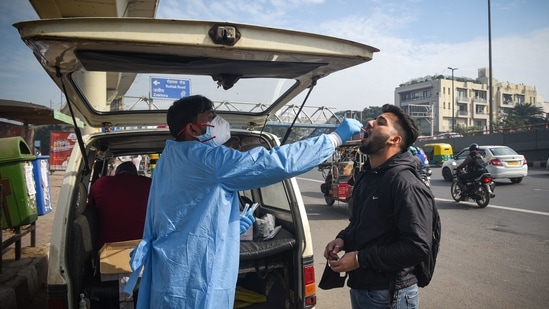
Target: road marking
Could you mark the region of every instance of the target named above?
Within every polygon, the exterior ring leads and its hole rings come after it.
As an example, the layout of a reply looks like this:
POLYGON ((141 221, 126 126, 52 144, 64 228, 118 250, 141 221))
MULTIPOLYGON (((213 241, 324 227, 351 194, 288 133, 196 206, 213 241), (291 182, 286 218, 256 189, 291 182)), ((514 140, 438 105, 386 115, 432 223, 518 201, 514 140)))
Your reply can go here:
POLYGON ((322 181, 314 179, 304 178, 300 177, 296 177, 296 179, 307 181, 315 182, 319 183, 323 183, 326 181, 322 181))
POLYGON ((540 189, 537 188, 532 190, 536 191, 549 191, 548 189, 541 189, 540 189))
MULTIPOLYGON (((494 205, 488 205, 487 207, 505 210, 520 212, 540 215, 549 216, 549 212, 543 212, 530 210, 514 208, 510 207, 494 205)), ((449 202, 455 202, 453 199, 435 198, 435 200, 449 202)), ((476 203, 472 202, 459 202, 462 203, 476 205, 476 203)))

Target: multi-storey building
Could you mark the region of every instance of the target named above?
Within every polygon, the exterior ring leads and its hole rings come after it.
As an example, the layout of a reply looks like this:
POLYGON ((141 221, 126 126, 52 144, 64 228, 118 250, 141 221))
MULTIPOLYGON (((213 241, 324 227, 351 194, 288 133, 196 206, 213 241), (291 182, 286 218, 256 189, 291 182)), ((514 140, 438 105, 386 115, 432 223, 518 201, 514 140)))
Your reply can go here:
MULTIPOLYGON (((436 135, 441 133, 454 131, 459 127, 475 127, 481 130, 488 130, 490 126, 489 78, 487 68, 479 68, 477 79, 458 77, 453 78, 441 75, 416 79, 401 85, 395 89, 395 105, 399 106, 413 117, 420 128, 422 135, 436 135)), ((500 118, 517 104, 530 103, 539 106, 536 101, 537 95, 535 88, 521 84, 514 84, 507 82, 500 82, 493 78, 492 84, 493 92, 492 102, 493 108, 492 121, 494 126, 500 118)))

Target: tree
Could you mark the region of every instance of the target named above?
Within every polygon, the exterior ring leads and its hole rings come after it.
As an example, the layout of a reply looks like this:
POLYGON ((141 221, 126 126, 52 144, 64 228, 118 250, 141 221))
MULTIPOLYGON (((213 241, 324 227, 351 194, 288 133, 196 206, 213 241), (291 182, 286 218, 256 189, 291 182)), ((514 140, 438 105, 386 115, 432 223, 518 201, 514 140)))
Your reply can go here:
POLYGON ((519 103, 504 116, 502 121, 503 127, 510 128, 543 123, 548 121, 544 119, 545 115, 543 109, 534 105, 530 103, 519 103))
POLYGON ((462 126, 457 126, 455 132, 458 133, 465 135, 471 132, 479 132, 484 130, 484 128, 483 127, 471 126, 466 126, 460 125, 462 126))
POLYGON ((362 122, 365 126, 367 122, 368 121, 378 116, 382 113, 382 107, 380 106, 369 106, 371 107, 366 107, 362 112, 362 122))

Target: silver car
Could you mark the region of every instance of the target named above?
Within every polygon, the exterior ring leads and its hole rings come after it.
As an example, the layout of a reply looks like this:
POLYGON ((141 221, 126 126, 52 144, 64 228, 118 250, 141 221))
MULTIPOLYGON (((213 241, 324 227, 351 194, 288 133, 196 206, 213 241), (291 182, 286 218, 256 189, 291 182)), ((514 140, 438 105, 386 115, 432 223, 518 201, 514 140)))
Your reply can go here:
MULTIPOLYGON (((496 145, 480 146, 480 153, 488 162, 487 170, 491 175, 493 179, 501 179, 508 178, 513 183, 520 183, 524 177, 526 177, 528 173, 528 167, 526 158, 508 146, 496 145)), ((454 166, 454 161, 456 165, 460 165, 469 154, 469 147, 463 149, 452 159, 445 162, 442 166, 442 176, 447 181, 452 181, 452 174, 454 166)))

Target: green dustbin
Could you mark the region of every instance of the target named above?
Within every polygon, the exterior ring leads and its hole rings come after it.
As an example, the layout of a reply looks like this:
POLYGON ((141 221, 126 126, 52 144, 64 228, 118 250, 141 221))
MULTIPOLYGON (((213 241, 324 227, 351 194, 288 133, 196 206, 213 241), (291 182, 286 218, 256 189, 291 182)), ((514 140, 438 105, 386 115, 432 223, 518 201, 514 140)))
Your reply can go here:
POLYGON ((12 228, 30 224, 36 221, 37 217, 36 196, 36 192, 33 171, 33 166, 32 161, 36 159, 36 155, 32 155, 29 147, 23 138, 17 136, 15 137, 0 138, 0 183, 3 187, 2 192, 3 204, 2 229, 12 228))

